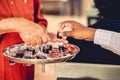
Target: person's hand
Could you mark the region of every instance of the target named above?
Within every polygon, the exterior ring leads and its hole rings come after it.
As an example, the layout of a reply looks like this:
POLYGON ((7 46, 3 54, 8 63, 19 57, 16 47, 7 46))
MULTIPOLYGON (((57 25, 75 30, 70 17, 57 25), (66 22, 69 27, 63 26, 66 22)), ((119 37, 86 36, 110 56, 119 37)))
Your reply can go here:
POLYGON ((63 36, 67 36, 72 37, 76 39, 80 39, 83 40, 81 39, 89 40, 93 40, 94 39, 94 35, 96 30, 92 28, 89 28, 77 22, 73 21, 63 21, 65 22, 61 22, 59 25, 58 32, 60 32, 60 34, 58 35, 63 36), (72 29, 69 31, 63 31, 65 27, 68 27, 72 29))
POLYGON ((64 38, 59 39, 57 38, 57 34, 52 33, 48 33, 49 39, 49 41, 53 42, 57 42, 68 43, 68 41, 64 38))
POLYGON ((31 21, 21 18, 22 19, 17 20, 19 25, 18 24, 17 30, 22 39, 25 43, 25 44, 35 46, 36 45, 40 45, 47 42, 48 40, 48 36, 46 31, 39 25, 31 21))

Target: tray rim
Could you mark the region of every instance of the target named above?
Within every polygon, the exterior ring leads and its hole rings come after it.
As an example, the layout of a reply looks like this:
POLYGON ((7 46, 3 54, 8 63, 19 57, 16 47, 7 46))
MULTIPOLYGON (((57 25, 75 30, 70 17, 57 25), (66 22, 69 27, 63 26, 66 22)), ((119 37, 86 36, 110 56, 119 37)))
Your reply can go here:
POLYGON ((59 58, 55 58, 41 59, 29 59, 21 58, 17 58, 7 55, 9 53, 9 49, 12 47, 14 47, 20 45, 26 45, 23 43, 18 44, 12 45, 6 48, 2 51, 3 55, 9 58, 9 59, 18 63, 28 64, 30 63, 27 62, 32 62, 30 64, 37 64, 41 63, 42 64, 54 63, 64 62, 68 60, 74 58, 76 55, 76 53, 77 55, 80 50, 81 49, 77 46, 73 44, 68 44, 74 46, 78 49, 77 50, 74 54, 67 56, 66 56, 59 58), (21 62, 23 61, 28 61, 26 62, 21 62), (59 62, 57 62, 57 61, 58 61, 59 62), (65 61, 64 61, 64 60, 65 60, 65 61))

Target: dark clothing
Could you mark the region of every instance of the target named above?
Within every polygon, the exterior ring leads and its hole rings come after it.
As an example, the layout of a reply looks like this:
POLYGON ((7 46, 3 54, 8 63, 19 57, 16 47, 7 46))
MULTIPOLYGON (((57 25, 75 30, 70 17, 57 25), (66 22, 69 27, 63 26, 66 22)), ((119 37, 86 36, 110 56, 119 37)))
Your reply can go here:
MULTIPOLYGON (((75 62, 79 62, 88 63, 92 63, 107 64, 120 64, 120 56, 110 51, 105 49, 98 45, 93 44, 93 42, 89 41, 80 40, 76 40, 72 38, 68 38, 69 42, 76 45, 80 47, 80 51, 77 56, 73 59, 70 61, 75 62)), ((113 31, 120 32, 120 20, 113 20, 107 19, 103 19, 101 20, 100 20, 96 23, 93 25, 92 25, 88 27, 96 28, 109 30, 113 31)))

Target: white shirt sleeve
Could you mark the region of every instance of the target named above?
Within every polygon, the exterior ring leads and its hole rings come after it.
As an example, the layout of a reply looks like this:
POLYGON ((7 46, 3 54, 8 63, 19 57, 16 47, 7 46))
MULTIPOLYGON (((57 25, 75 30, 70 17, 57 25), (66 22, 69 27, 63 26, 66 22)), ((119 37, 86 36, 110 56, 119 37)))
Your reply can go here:
POLYGON ((94 40, 94 44, 96 44, 100 45, 104 48, 110 50, 115 53, 119 55, 120 55, 120 33, 115 32, 101 29, 97 29, 95 35, 94 40))

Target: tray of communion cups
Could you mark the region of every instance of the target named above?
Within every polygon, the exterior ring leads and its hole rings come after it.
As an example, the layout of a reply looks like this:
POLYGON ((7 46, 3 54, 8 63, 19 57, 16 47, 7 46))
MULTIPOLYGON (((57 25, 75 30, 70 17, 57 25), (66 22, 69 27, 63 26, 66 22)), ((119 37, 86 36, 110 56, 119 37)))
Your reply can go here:
POLYGON ((14 45, 6 48, 3 51, 3 55, 9 58, 11 62, 12 61, 17 62, 19 63, 30 64, 42 64, 55 63, 64 62, 71 59, 75 57, 76 55, 80 50, 76 45, 70 44, 66 43, 68 44, 65 44, 61 42, 48 42, 48 43, 40 45, 41 46, 28 46, 23 43, 14 45))

